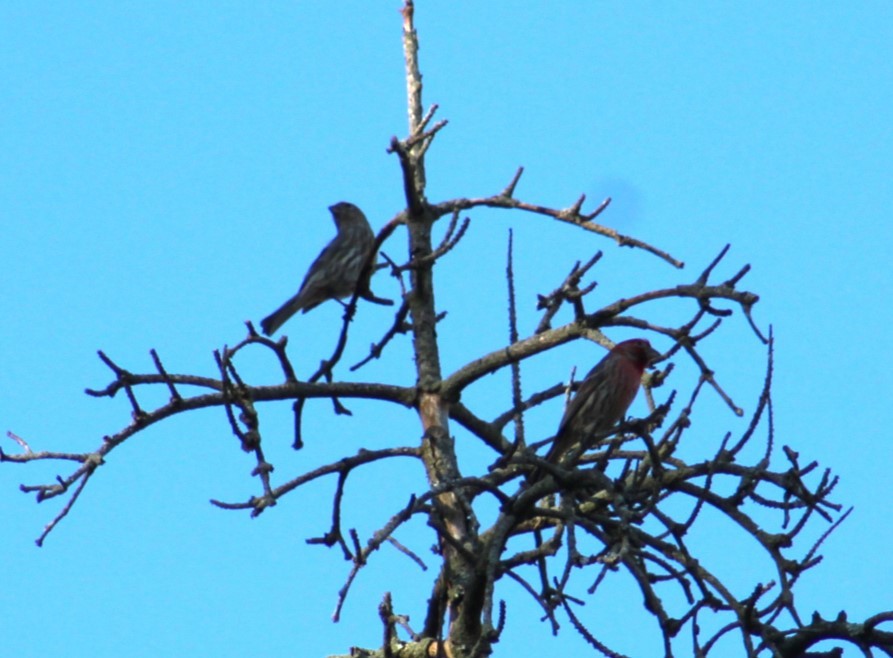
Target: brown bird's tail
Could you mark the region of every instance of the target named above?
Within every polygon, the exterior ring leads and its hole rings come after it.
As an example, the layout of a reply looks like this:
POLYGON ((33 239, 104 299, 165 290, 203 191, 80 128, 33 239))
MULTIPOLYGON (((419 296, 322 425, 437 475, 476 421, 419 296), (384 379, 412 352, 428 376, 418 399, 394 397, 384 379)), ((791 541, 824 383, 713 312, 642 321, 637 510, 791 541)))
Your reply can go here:
POLYGON ((270 336, 274 333, 289 319, 300 310, 309 310, 310 307, 305 305, 305 301, 301 297, 300 293, 287 301, 279 308, 261 321, 261 327, 264 334, 270 336))

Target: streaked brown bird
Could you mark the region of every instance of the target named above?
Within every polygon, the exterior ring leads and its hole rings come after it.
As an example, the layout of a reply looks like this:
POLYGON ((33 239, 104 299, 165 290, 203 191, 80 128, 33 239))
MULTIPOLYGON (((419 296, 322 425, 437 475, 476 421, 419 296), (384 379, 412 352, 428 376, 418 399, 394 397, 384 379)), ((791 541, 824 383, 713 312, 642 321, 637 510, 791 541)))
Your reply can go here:
POLYGON ((374 248, 375 236, 363 212, 356 206, 347 202, 339 202, 329 207, 337 229, 337 234, 313 262, 306 274, 298 292, 273 313, 261 321, 261 328, 266 335, 271 335, 299 310, 305 313, 329 299, 340 299, 353 295, 364 267, 374 248))
POLYGON ((638 391, 645 368, 652 364, 661 355, 644 339, 632 339, 618 343, 584 378, 576 394, 568 405, 560 423, 556 436, 545 457, 550 463, 559 464, 571 451, 578 457, 593 446, 599 435, 609 430, 623 419, 638 391))

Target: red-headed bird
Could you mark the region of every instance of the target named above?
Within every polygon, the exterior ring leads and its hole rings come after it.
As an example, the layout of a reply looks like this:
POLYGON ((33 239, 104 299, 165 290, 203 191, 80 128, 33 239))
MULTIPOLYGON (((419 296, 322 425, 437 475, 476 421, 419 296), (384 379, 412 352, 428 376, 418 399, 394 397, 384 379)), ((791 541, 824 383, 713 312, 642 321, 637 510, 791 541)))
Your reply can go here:
POLYGON ((566 409, 553 442, 545 457, 551 464, 559 464, 571 450, 578 457, 593 446, 599 436, 620 422, 637 394, 645 368, 653 363, 661 355, 644 339, 632 339, 618 343, 585 377, 566 409))
POLYGON ((329 207, 337 228, 337 235, 323 250, 309 268, 298 292, 273 313, 261 321, 261 328, 266 335, 271 335, 300 309, 305 313, 328 299, 341 299, 352 295, 358 285, 358 281, 374 247, 375 236, 363 212, 355 204, 340 202, 329 207))

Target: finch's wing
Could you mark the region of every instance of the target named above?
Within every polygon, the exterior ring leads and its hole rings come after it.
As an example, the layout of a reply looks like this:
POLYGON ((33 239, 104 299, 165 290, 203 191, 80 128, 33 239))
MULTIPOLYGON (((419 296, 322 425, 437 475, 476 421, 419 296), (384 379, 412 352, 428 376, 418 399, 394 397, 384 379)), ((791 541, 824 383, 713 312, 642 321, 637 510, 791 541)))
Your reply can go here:
POLYGON ((596 402, 593 398, 601 388, 607 374, 606 360, 602 360, 591 369, 582 382, 575 395, 567 406, 556 435, 561 436, 567 428, 579 414, 584 407, 590 407, 596 402))

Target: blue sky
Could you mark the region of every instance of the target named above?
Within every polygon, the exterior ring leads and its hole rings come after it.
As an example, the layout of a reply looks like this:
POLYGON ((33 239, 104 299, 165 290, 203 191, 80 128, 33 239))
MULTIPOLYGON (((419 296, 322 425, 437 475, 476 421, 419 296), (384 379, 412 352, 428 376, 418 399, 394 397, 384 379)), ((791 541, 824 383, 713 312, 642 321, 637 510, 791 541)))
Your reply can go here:
MULTIPOLYGON (((417 6, 425 100, 450 121, 428 154, 429 199, 489 195, 502 189, 520 164, 527 169, 516 194, 527 201, 563 208, 585 192, 592 203, 613 196, 603 222, 666 249, 687 263, 683 271, 564 225, 498 211, 473 213, 470 233, 440 272, 439 305, 450 313, 440 330, 447 371, 505 342, 503 265, 507 230, 514 228, 523 332, 535 326, 535 294, 553 290, 574 261, 604 250, 593 305, 654 287, 690 282, 727 242, 733 246, 720 271, 727 276, 750 262, 744 285, 761 296, 754 317, 778 337, 774 397, 777 440, 842 477, 834 499, 857 510, 823 547, 824 562, 797 585, 802 612, 847 610, 857 620, 891 606, 889 489, 890 312, 893 187, 893 10, 888 3, 550 3, 421 2, 417 6)), ((359 204, 378 228, 403 208, 399 166, 384 149, 407 126, 398 3, 338 3, 134 2, 0 3, 0 216, 3 226, 5 320, 0 327, 0 429, 24 436, 34 449, 87 450, 128 422, 127 400, 95 401, 81 392, 108 382, 97 348, 133 371, 151 368, 148 349, 156 348, 170 371, 214 374, 212 350, 243 338, 245 319, 257 321, 293 293, 310 261, 334 232, 325 207, 343 198, 359 204)), ((387 550, 359 577, 339 625, 328 621, 349 564, 303 540, 327 529, 330 482, 293 495, 257 520, 211 508, 207 499, 243 500, 256 491, 250 468, 218 410, 161 423, 115 452, 41 550, 32 541, 58 510, 57 501, 37 506, 16 487, 53 479, 56 465, 1 466, 3 655, 159 656, 324 655, 379 643, 376 605, 385 590, 420 625, 430 576, 387 550)), ((322 403, 307 420, 308 448, 290 451, 288 404, 268 407, 263 429, 281 480, 344 450, 415 442, 419 429, 412 416, 356 402, 353 418, 334 418, 322 403)), ((752 410, 762 379, 762 352, 739 317, 728 322, 707 352, 723 384, 741 406, 752 410)), ((349 492, 360 506, 350 522, 367 536, 422 483, 405 467, 372 471, 349 492)), ((655 644, 625 613, 641 602, 621 586, 615 600, 594 599, 582 613, 615 650, 654 656, 655 644)), ((580 651, 583 643, 570 630, 555 641, 516 588, 506 584, 499 595, 510 602, 507 635, 496 651, 580 651)), ((286 325, 300 373, 309 373, 332 346, 341 311, 332 303, 286 325)), ((704 554, 734 570, 759 567, 761 559, 729 529, 704 524, 704 554)), ((708 455, 726 431, 740 432, 743 424, 709 400, 686 450, 708 455)), ((530 366, 528 377, 560 382, 573 364, 587 369, 599 353, 580 344, 530 366)), ((350 377, 412 383, 410 352, 404 342, 384 361, 350 377)), ((388 308, 363 306, 349 352, 356 360, 389 323, 388 308)), ((256 383, 276 381, 275 365, 260 352, 243 370, 256 383)), ((561 414, 556 406, 531 419, 531 429, 546 437, 561 414)), ((431 540, 420 526, 401 536, 424 553, 431 540)), ((506 387, 493 384, 479 393, 502 409, 506 387)), ((397 288, 381 276, 375 290, 393 298, 397 288)), ((384 249, 400 259, 400 233, 384 249)))

